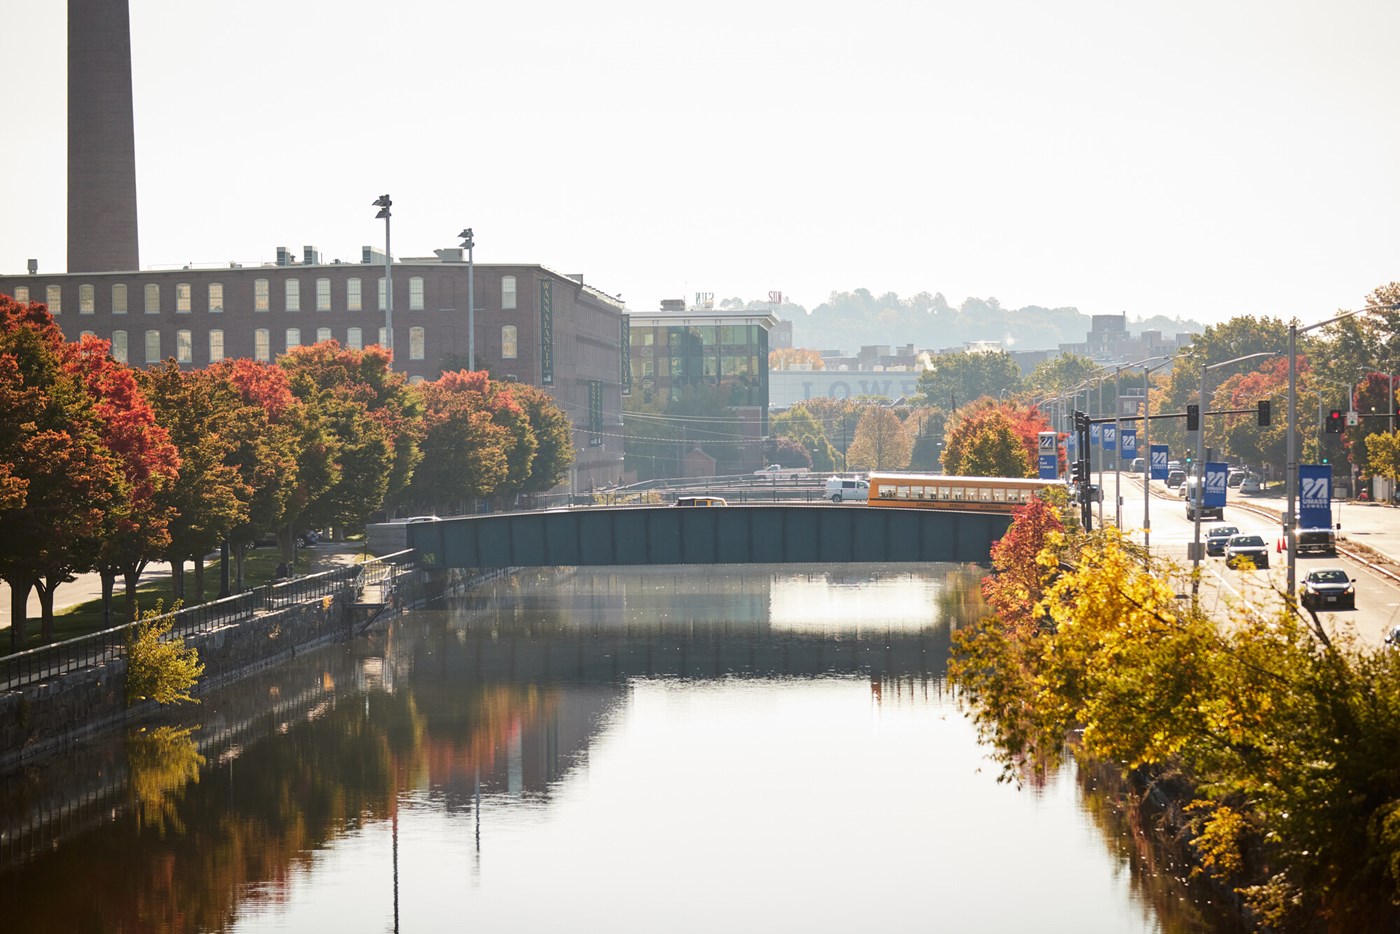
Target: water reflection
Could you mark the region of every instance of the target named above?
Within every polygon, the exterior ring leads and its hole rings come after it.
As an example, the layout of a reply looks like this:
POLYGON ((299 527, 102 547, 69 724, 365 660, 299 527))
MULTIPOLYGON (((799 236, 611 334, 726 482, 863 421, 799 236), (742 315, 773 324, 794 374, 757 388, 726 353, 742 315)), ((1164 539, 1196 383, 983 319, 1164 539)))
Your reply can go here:
POLYGON ((498 582, 439 611, 412 614, 373 639, 318 651, 211 696, 185 716, 118 742, 91 744, 5 780, 0 792, 0 886, 27 896, 7 914, 6 930, 439 930, 473 925, 486 930, 834 930, 884 923, 980 930, 1192 930, 1194 922, 1161 922, 1163 897, 1128 868, 1136 857, 1107 848, 1070 775, 1057 776, 1032 795, 997 785, 942 679, 951 628, 979 613, 975 572, 900 568, 627 569, 532 573, 498 582))

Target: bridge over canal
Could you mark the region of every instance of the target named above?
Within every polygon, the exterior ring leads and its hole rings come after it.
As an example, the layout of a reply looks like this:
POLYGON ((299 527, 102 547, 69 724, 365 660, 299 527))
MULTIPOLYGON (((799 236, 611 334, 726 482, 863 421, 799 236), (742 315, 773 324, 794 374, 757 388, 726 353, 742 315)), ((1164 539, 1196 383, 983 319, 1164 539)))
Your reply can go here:
POLYGON ((991 545, 1005 533, 1011 517, 992 513, 826 504, 741 505, 716 508, 683 508, 672 506, 580 507, 412 522, 400 526, 405 537, 392 546, 415 548, 423 566, 464 568, 633 565, 946 562, 988 563, 991 545))

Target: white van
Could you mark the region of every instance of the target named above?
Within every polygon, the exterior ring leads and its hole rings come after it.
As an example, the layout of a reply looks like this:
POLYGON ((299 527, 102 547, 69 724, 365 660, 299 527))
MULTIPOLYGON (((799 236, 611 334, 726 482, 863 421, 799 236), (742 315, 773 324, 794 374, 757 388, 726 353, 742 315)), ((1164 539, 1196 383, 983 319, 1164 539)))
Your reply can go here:
POLYGON ((869 484, 868 480, 834 476, 827 479, 824 497, 835 503, 845 501, 866 502, 868 497, 869 484))

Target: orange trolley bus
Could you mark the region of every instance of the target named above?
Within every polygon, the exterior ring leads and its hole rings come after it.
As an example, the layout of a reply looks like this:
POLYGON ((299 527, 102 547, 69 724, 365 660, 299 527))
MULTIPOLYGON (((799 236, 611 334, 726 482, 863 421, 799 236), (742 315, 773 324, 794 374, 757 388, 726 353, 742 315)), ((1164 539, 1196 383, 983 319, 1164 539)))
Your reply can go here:
POLYGON ((1060 481, 1028 478, 977 477, 933 475, 871 473, 867 505, 877 507, 930 508, 963 511, 978 511, 1008 513, 1026 503, 1043 490, 1059 485, 1060 481))

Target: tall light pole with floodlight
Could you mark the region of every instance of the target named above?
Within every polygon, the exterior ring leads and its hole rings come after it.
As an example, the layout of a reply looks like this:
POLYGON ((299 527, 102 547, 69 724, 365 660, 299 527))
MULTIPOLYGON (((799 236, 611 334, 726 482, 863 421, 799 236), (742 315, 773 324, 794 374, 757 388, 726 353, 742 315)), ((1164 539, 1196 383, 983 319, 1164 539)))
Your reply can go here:
POLYGON ((475 370, 474 284, 473 276, 474 268, 474 237, 472 228, 466 228, 458 235, 462 240, 462 246, 467 252, 468 332, 468 368, 471 372, 475 370))
POLYGON ((380 208, 375 218, 382 218, 385 224, 385 349, 389 351, 390 361, 389 365, 392 369, 393 345, 393 323, 392 319, 393 303, 390 238, 391 197, 386 192, 371 204, 380 208))

